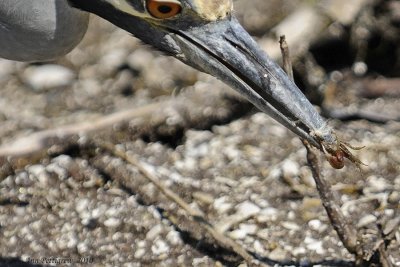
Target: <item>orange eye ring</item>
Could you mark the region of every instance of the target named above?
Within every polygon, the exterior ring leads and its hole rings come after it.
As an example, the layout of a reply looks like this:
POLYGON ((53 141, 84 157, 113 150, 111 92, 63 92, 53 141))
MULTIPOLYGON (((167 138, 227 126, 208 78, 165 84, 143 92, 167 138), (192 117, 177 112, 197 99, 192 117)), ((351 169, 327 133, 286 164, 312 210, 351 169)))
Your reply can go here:
POLYGON ((175 2, 162 1, 158 0, 148 0, 147 3, 147 9, 150 14, 151 15, 155 18, 160 19, 166 19, 171 18, 179 14, 180 13, 182 8, 180 4, 175 2))

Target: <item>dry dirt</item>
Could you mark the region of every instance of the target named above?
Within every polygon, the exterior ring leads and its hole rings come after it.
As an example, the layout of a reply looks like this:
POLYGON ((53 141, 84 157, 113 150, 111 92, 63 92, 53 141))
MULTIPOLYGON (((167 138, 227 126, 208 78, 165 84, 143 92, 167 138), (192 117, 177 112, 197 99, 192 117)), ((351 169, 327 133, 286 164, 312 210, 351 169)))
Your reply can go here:
MULTIPOLYGON (((354 259, 346 250, 331 226, 323 208, 306 162, 306 152, 300 140, 282 126, 227 92, 231 89, 209 76, 198 72, 169 57, 163 55, 106 22, 93 16, 88 34, 80 46, 67 56, 51 63, 31 64, 0 60, 0 143, 5 144, 40 131, 80 122, 90 122, 115 112, 169 100, 174 92, 180 89, 182 101, 195 101, 189 98, 204 93, 205 97, 185 114, 177 114, 167 108, 154 111, 171 117, 164 124, 137 129, 135 120, 82 138, 78 143, 94 137, 115 143, 139 158, 143 165, 158 176, 162 182, 194 207, 201 209, 209 222, 268 264, 303 266, 352 266, 354 259), (44 84, 39 75, 48 75, 62 75, 63 84, 55 86, 44 84), (207 97, 209 90, 227 94, 220 104, 207 97)), ((40 156, 20 169, 0 171, 0 266, 42 266, 55 265, 54 259, 84 260, 83 266, 238 266, 244 261, 231 251, 222 248, 175 204, 166 198, 132 166, 111 154, 95 148, 72 147, 40 156)), ((395 3, 389 8, 378 6, 361 13, 375 23, 366 47, 350 37, 357 26, 366 18, 360 18, 351 26, 343 27, 344 35, 336 40, 324 35, 295 66, 297 82, 316 105, 320 106, 342 139, 366 148, 355 153, 366 165, 359 169, 348 162, 343 170, 334 170, 323 160, 323 173, 343 202, 342 209, 347 218, 366 234, 376 232, 376 224, 394 220, 400 216, 400 90, 400 82, 394 79, 400 76, 400 50, 398 46, 400 27, 400 9, 395 3), (370 81, 393 81, 389 92, 376 94, 370 81), (320 71, 322 82, 314 81, 309 76, 315 70, 320 71)), ((299 6, 302 1, 242 1, 235 1, 238 17, 257 39, 299 6)), ((400 229, 397 229, 388 249, 394 266, 400 266, 400 229)))

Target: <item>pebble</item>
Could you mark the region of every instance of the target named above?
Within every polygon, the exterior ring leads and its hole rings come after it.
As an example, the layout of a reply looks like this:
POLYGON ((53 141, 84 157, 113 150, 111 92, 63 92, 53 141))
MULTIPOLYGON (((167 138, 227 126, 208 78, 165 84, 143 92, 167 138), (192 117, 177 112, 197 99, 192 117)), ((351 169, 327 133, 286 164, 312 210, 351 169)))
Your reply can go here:
POLYGON ((395 211, 396 210, 391 209, 388 209, 384 210, 384 212, 385 216, 390 217, 392 217, 394 215, 395 211))
POLYGON ((400 192, 396 191, 394 191, 391 193, 390 194, 388 198, 389 203, 395 204, 400 202, 400 192))
POLYGON ((64 168, 55 163, 52 163, 47 166, 46 167, 46 171, 49 173, 55 173, 57 175, 58 179, 63 180, 67 179, 69 175, 68 171, 64 168))
POLYGON ((77 250, 80 255, 84 255, 88 253, 89 249, 87 244, 84 242, 80 242, 79 244, 78 242, 77 249, 77 250))
POLYGON ((297 257, 301 255, 305 255, 307 252, 306 248, 302 247, 296 247, 298 248, 294 248, 292 251, 293 256, 297 257))
POLYGON ((224 214, 225 213, 232 208, 232 203, 227 202, 228 198, 229 197, 224 196, 223 197, 216 199, 213 204, 214 209, 220 214, 224 214))
POLYGON ((68 235, 67 243, 66 244, 67 248, 74 248, 78 245, 79 241, 77 236, 74 234, 72 233, 68 235))
POLYGON ((233 239, 237 240, 241 240, 245 238, 247 234, 246 231, 245 231, 241 229, 237 229, 235 230, 234 230, 228 233, 228 236, 232 238, 233 239))
POLYGON ((91 216, 94 218, 99 218, 105 211, 106 207, 102 206, 95 208, 91 210, 91 216))
POLYGON ((277 209, 272 207, 268 207, 261 210, 259 214, 257 216, 257 221, 261 223, 270 222, 272 222, 278 220, 278 217, 279 213, 277 209))
POLYGON ((225 177, 220 176, 216 176, 215 179, 214 179, 216 183, 218 183, 229 186, 230 187, 235 187, 239 185, 239 182, 233 179, 225 177))
POLYGON ((160 240, 156 240, 152 246, 151 249, 153 253, 153 254, 158 255, 168 252, 170 248, 169 247, 165 241, 158 239, 160 240))
POLYGON ((310 228, 311 229, 318 232, 319 233, 321 233, 325 231, 328 227, 327 225, 323 223, 319 220, 317 219, 313 219, 308 222, 308 225, 310 228))
POLYGON ((263 255, 265 252, 264 246, 262 244, 259 240, 256 240, 253 245, 253 247, 256 253, 261 254, 259 255, 263 255))
POLYGON ((373 214, 369 214, 361 218, 357 224, 357 227, 360 228, 364 227, 368 225, 377 221, 377 220, 376 216, 372 215, 373 214))
POLYGON ((106 210, 105 215, 108 217, 114 217, 118 216, 120 212, 119 211, 115 206, 112 206, 106 210))
POLYGON ((172 230, 167 234, 166 238, 169 242, 171 244, 175 246, 182 244, 182 241, 180 233, 174 230, 172 230))
POLYGON ((147 242, 143 240, 139 240, 141 241, 137 242, 137 246, 140 248, 145 248, 147 243, 147 242))
POLYGON ((246 234, 250 235, 254 235, 257 231, 258 230, 258 226, 254 224, 240 224, 239 227, 239 229, 246 232, 246 234))
POLYGON ((247 237, 249 235, 254 235, 257 231, 258 228, 257 225, 253 224, 240 224, 239 229, 234 230, 230 232, 229 231, 229 236, 234 239, 243 239, 247 237))
POLYGON ((47 185, 49 177, 48 176, 43 165, 31 165, 28 170, 30 174, 34 175, 42 185, 47 185))
POLYGON ((241 157, 241 152, 236 146, 232 145, 229 145, 225 147, 222 152, 230 161, 239 160, 241 157))
POLYGON ((18 241, 17 237, 14 235, 13 237, 12 235, 8 241, 8 245, 11 246, 17 245, 18 241))
POLYGON ((301 227, 297 224, 293 222, 289 222, 285 221, 287 222, 282 222, 281 225, 285 228, 289 230, 297 231, 301 229, 301 227))
POLYGON ((42 227, 42 221, 35 221, 31 223, 30 226, 34 231, 35 229, 35 232, 40 232, 40 231, 42 227))
POLYGON ((290 208, 293 209, 289 211, 287 215, 287 218, 290 220, 295 220, 296 218, 297 217, 295 212, 292 211, 297 209, 296 203, 292 202, 290 202, 290 208))
POLYGON ((259 237, 260 238, 268 241, 271 237, 271 234, 269 229, 263 229, 257 232, 257 237, 259 237))
POLYGON ((257 197, 255 200, 254 199, 256 205, 262 208, 266 208, 270 207, 270 202, 269 204, 268 200, 264 199, 261 199, 257 197))
POLYGON ((146 239, 149 240, 153 240, 160 235, 163 231, 163 226, 160 224, 158 224, 156 225, 149 230, 146 235, 146 239))
MULTIPOLYGON (((398 231, 396 232, 400 233, 400 229, 399 227, 400 221, 400 217, 397 217, 387 222, 383 229, 383 233, 385 236, 391 234, 394 230, 395 232, 397 227, 398 229, 398 231)), ((399 239, 398 241, 400 241, 399 239)))
POLYGON ((142 248, 139 248, 139 250, 138 248, 134 254, 134 256, 136 259, 140 259, 146 254, 146 250, 142 248))
POLYGON ((379 176, 371 175, 373 176, 369 176, 367 179, 368 186, 365 188, 365 192, 367 193, 371 193, 382 192, 386 190, 389 186, 386 179, 382 177, 377 177, 379 176))
POLYGON ((59 65, 51 64, 47 64, 47 65, 28 67, 23 74, 23 81, 33 89, 37 91, 41 91, 55 88, 64 87, 72 84, 75 78, 75 75, 73 71, 65 67, 59 65))
POLYGON ((247 201, 244 202, 236 206, 237 210, 237 212, 242 214, 243 217, 248 216, 246 217, 252 216, 260 212, 262 210, 257 205, 251 202, 247 201))
POLYGON ((302 202, 302 209, 305 210, 309 210, 321 207, 322 203, 320 199, 318 198, 313 198, 305 197, 302 202))
POLYGON ((88 207, 88 206, 90 202, 88 199, 84 198, 83 199, 79 199, 76 205, 75 204, 75 208, 78 213, 82 213, 86 211, 87 211, 88 207))
POLYGON ((112 217, 110 218, 105 221, 104 220, 104 224, 106 227, 115 228, 119 226, 120 226, 121 222, 122 221, 116 218, 112 217))
POLYGON ((121 232, 115 232, 112 236, 112 240, 115 242, 119 242, 121 239, 122 241, 123 235, 121 232))
POLYGON ((321 255, 325 254, 325 250, 323 247, 323 242, 310 237, 306 237, 304 240, 305 245, 306 243, 306 248, 309 250, 313 251, 318 254, 321 255))
POLYGON ((198 267, 207 266, 209 265, 209 258, 206 256, 205 256, 201 258, 194 258, 192 262, 192 266, 194 267, 198 267))
POLYGON ((15 178, 15 183, 18 185, 27 185, 31 184, 31 181, 29 176, 28 173, 24 172, 22 172, 18 174, 17 175, 15 178))
MULTIPOLYGON (((229 216, 219 221, 219 223, 215 225, 215 228, 218 232, 223 233, 236 224, 246 220, 260 212, 261 209, 258 206, 251 202, 247 201, 244 202, 236 206, 236 213, 229 216)), ((237 235, 242 235, 242 233, 234 233, 235 237, 237 235)), ((239 232, 244 230, 238 230, 239 232)))
POLYGON ((283 261, 290 257, 289 256, 287 252, 281 248, 276 248, 271 252, 269 253, 268 258, 269 258, 276 261, 283 261))
POLYGON ((298 163, 292 160, 288 159, 284 161, 282 165, 282 171, 284 176, 287 177, 293 177, 298 176, 300 171, 300 167, 298 163))

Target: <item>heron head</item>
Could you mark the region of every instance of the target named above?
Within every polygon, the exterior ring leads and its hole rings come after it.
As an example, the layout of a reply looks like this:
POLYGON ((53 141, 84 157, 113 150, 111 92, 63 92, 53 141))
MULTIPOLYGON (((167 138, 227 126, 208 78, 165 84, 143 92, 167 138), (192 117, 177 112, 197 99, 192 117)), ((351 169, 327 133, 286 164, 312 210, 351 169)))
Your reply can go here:
POLYGON ((318 143, 311 133, 326 126, 324 121, 298 88, 286 75, 259 47, 237 20, 234 15, 232 0, 84 0, 69 0, 72 5, 105 18, 119 27, 124 29, 143 41, 175 57, 189 65, 214 76, 227 83, 261 110, 265 112, 302 138, 319 147, 318 143))

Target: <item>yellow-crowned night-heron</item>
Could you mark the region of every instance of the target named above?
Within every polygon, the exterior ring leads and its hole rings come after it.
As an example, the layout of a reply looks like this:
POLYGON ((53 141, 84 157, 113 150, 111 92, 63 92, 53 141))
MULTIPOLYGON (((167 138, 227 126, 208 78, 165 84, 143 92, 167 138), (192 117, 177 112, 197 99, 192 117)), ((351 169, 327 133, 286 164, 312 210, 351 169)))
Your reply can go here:
POLYGON ((144 41, 191 66, 215 76, 231 86, 261 110, 267 113, 302 138, 319 147, 319 143, 314 133, 318 132, 326 142, 334 142, 332 131, 297 87, 273 61, 260 49, 256 43, 242 27, 234 16, 232 0, 60 0, 0 0, 0 57, 23 61, 48 60, 67 53, 81 40, 87 28, 88 18, 87 12, 100 16, 144 41))

